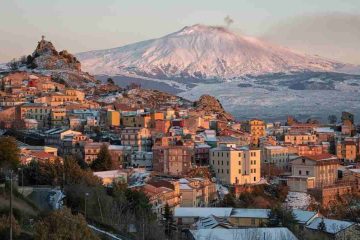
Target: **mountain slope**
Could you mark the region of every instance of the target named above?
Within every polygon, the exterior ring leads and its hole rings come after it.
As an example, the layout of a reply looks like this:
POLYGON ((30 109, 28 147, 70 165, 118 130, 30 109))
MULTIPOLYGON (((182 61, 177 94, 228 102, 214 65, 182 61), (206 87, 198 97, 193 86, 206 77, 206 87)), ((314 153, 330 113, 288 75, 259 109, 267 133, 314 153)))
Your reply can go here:
POLYGON ((250 37, 240 36, 224 28, 198 25, 183 28, 179 31, 160 38, 132 44, 117 48, 79 53, 77 56, 85 70, 94 74, 118 75, 132 73, 137 75, 155 78, 166 78, 225 79, 234 78, 248 74, 254 75, 277 72, 304 71, 335 71, 344 65, 336 62, 318 57, 305 55, 280 47, 272 45, 250 37))

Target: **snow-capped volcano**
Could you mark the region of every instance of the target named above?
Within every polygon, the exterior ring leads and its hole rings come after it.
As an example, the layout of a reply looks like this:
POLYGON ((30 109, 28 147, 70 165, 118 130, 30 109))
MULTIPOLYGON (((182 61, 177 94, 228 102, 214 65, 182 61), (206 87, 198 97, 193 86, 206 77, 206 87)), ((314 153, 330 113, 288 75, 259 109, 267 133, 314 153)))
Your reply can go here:
POLYGON ((313 56, 306 55, 264 42, 252 37, 241 36, 222 27, 216 27, 201 25, 185 27, 179 31, 157 39, 149 40, 111 49, 86 52, 77 54, 78 58, 81 62, 84 70, 94 74, 118 75, 131 73, 154 78, 170 78, 229 79, 239 77, 248 74, 255 75, 267 73, 298 71, 335 71, 344 65, 337 62, 313 56))

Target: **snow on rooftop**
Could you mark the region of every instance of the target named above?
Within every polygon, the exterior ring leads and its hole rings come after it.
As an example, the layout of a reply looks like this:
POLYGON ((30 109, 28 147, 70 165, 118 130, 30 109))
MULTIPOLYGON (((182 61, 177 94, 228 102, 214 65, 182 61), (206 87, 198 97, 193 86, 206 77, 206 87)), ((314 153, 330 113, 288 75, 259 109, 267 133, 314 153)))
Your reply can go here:
POLYGON ((317 230, 319 224, 322 220, 323 219, 325 224, 325 228, 326 228, 325 232, 332 234, 338 233, 339 232, 355 224, 354 222, 351 222, 339 220, 329 219, 325 218, 317 217, 308 225, 307 224, 307 228, 315 230, 317 230))
POLYGON ((176 207, 174 211, 174 217, 206 217, 210 215, 213 215, 217 217, 227 217, 231 216, 232 208, 215 208, 217 207, 209 208, 204 208, 184 207, 176 207))
POLYGON ((308 222, 310 220, 315 216, 317 215, 317 213, 313 211, 307 211, 298 209, 294 209, 293 212, 294 215, 296 219, 299 223, 304 224, 308 222))
POLYGON ((194 240, 206 240, 208 239, 225 240, 233 239, 240 240, 258 239, 275 240, 285 239, 290 240, 297 240, 294 234, 286 228, 282 227, 277 228, 257 228, 235 229, 224 229, 218 228, 212 229, 208 229, 190 230, 194 240))
POLYGON ((191 190, 192 188, 187 184, 180 184, 180 189, 183 190, 191 190))
POLYGON ((232 217, 243 218, 260 218, 267 219, 270 211, 270 209, 244 209, 236 208, 238 209, 233 209, 233 211, 231 215, 232 217))
POLYGON ((112 170, 108 171, 103 171, 97 172, 93 172, 94 175, 99 177, 102 178, 114 178, 122 176, 127 175, 127 173, 117 170, 112 170))
POLYGON ((284 149, 287 147, 279 146, 265 146, 266 149, 275 150, 279 150, 284 149))
POLYGON ((315 131, 319 133, 334 133, 334 130, 328 127, 317 127, 319 128, 314 128, 315 131))

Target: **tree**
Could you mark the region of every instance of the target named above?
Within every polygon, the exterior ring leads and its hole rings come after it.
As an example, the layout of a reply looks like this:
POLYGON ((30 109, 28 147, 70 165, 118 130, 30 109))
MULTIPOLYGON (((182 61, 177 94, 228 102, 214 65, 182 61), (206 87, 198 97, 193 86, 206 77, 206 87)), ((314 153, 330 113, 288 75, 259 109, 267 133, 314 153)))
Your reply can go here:
POLYGON ((106 144, 103 144, 97 157, 93 162, 91 165, 91 168, 95 171, 105 171, 113 169, 113 166, 111 156, 108 150, 108 148, 106 144))
MULTIPOLYGON (((10 217, 7 215, 1 215, 0 218, 0 239, 9 239, 10 221, 10 217)), ((20 225, 18 223, 16 219, 12 216, 13 237, 14 235, 16 237, 20 235, 21 231, 20 225)))
POLYGON ((297 223, 297 221, 292 211, 292 210, 284 208, 280 205, 277 205, 271 209, 268 216, 269 216, 268 227, 278 227, 280 226, 289 228, 290 230, 294 230, 295 226, 297 223))
POLYGON ((18 149, 16 141, 13 137, 0 137, 0 167, 10 168, 15 169, 18 165, 20 160, 19 159, 20 150, 18 149))
POLYGON ((236 201, 234 197, 231 193, 229 193, 225 195, 223 201, 222 199, 221 206, 224 207, 237 207, 237 205, 236 201))
POLYGON ((337 122, 337 118, 336 115, 329 115, 328 118, 329 123, 331 124, 335 124, 337 122))
POLYGON ((322 218, 317 227, 318 230, 323 232, 326 231, 326 226, 324 222, 324 218, 322 218))
POLYGON ((172 229, 174 222, 173 218, 173 214, 167 202, 164 209, 163 217, 165 229, 165 234, 168 234, 166 235, 171 236, 172 229))
POLYGON ((14 71, 18 70, 18 69, 20 66, 20 61, 19 61, 14 58, 14 59, 7 63, 6 66, 10 68, 10 70, 14 71))
POLYGON ((86 239, 95 240, 99 239, 91 230, 87 225, 87 223, 82 215, 73 215, 69 209, 65 208, 60 210, 54 211, 35 224, 35 229, 34 240, 56 240, 79 239, 86 239))
POLYGON ((116 85, 115 84, 112 78, 107 78, 107 83, 112 85, 116 85))

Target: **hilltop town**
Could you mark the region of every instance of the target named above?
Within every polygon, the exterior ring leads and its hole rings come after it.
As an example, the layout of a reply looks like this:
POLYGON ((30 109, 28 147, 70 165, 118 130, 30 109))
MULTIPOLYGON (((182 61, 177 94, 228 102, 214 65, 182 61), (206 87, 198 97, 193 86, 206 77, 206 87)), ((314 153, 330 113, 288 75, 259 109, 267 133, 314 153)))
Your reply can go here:
MULTIPOLYGON (((269 122, 256 118, 249 120, 236 119, 222 107, 221 103, 213 96, 204 95, 194 102, 168 93, 143 88, 135 83, 121 89, 110 77, 103 83, 81 69, 81 63, 66 50, 58 52, 50 41, 42 37, 32 55, 11 62, 0 73, 0 186, 5 190, 0 192, 0 203, 9 201, 8 180, 13 182, 16 199, 14 219, 19 239, 23 236, 32 237, 41 236, 42 231, 48 231, 46 224, 56 218, 82 216, 76 224, 87 234, 87 239, 105 238, 112 239, 360 239, 360 130, 352 113, 342 112, 341 119, 331 114, 327 123, 311 119, 301 122, 290 116, 282 122, 269 122), (47 216, 40 220, 41 212, 47 211, 47 216), (86 228, 91 228, 95 235, 86 228)), ((0 223, 8 224, 2 217, 3 210, 0 214, 0 223)))

